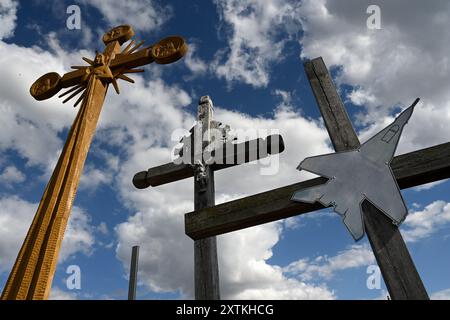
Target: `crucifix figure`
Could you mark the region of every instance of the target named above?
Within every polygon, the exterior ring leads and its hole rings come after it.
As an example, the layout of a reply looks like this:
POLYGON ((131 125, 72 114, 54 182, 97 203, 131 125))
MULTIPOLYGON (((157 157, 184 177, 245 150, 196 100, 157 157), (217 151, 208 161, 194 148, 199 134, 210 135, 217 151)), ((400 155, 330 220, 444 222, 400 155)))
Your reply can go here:
MULTIPOLYGON (((190 133, 180 141, 184 145, 179 149, 174 149, 177 157, 173 162, 150 169, 136 174, 132 180, 136 188, 143 189, 152 186, 156 186, 194 176, 194 205, 196 211, 215 206, 214 171, 246 163, 280 153, 284 150, 284 143, 281 135, 271 135, 264 139, 260 138, 240 143, 235 143, 235 137, 230 134, 230 127, 217 121, 213 120, 213 103, 209 96, 202 96, 199 102, 197 117, 197 123, 191 128, 190 133)), ((216 237, 212 236, 194 241, 194 256, 195 300, 220 300, 219 278, 216 237)))
POLYGON ((17 257, 0 299, 48 299, 54 274, 56 268, 58 255, 83 167, 95 130, 109 84, 119 93, 118 79, 134 83, 126 74, 145 71, 134 68, 152 63, 165 64, 177 61, 187 52, 187 46, 181 37, 175 36, 166 38, 149 47, 138 50, 144 42, 135 43, 134 39, 121 51, 121 46, 135 35, 131 26, 123 25, 111 30, 102 37, 106 47, 102 53, 97 52, 94 59, 83 58, 89 65, 71 67, 75 70, 60 77, 56 72, 48 73, 37 80, 30 88, 31 95, 37 100, 44 100, 52 97, 64 88, 70 88, 58 97, 69 96, 62 102, 64 103, 81 94, 73 106, 81 104, 59 159, 41 200, 36 214, 17 257))

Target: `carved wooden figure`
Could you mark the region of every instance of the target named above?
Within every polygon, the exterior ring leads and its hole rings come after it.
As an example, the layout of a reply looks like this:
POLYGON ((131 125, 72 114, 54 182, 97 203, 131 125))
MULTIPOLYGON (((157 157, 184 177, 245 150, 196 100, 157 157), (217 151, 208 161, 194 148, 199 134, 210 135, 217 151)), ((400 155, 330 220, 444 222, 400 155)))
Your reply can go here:
POLYGON ((133 39, 122 51, 121 46, 135 35, 131 26, 123 25, 113 29, 102 37, 106 47, 103 53, 97 52, 94 59, 82 58, 90 65, 71 67, 76 70, 61 76, 53 72, 40 77, 30 88, 31 95, 37 100, 44 100, 56 95, 62 88, 70 88, 58 97, 69 96, 62 102, 65 103, 80 94, 74 105, 82 104, 71 128, 61 155, 46 188, 35 216, 5 286, 1 299, 48 299, 60 248, 85 160, 91 143, 109 84, 119 93, 118 79, 134 83, 126 74, 145 71, 134 68, 152 63, 165 64, 175 62, 187 52, 187 46, 182 38, 177 36, 167 38, 152 46, 139 50, 143 42, 136 44, 133 39))

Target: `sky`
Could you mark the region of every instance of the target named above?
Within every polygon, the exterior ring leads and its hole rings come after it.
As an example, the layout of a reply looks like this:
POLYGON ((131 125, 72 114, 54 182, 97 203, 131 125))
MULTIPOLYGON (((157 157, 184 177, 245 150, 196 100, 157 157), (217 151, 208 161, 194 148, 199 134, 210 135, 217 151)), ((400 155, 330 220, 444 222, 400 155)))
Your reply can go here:
MULTIPOLYGON (((102 35, 112 27, 130 23, 136 32, 136 38, 150 45, 169 35, 182 35, 190 48, 185 58, 171 65, 148 64, 144 74, 134 75, 135 84, 121 83, 121 95, 109 90, 85 166, 59 258, 50 299, 126 299, 131 248, 140 245, 137 299, 193 299, 193 241, 184 234, 184 214, 193 211, 193 180, 189 179, 143 190, 136 190, 131 183, 134 173, 171 161, 171 151, 178 141, 172 133, 193 126, 200 96, 209 95, 214 103, 215 119, 237 129, 279 130, 287 148, 280 156, 223 170, 215 174, 216 203, 222 203, 311 178, 295 169, 305 157, 332 152, 332 147, 303 68, 304 61, 322 56, 330 71, 361 141, 366 140, 385 126, 417 97, 422 98, 400 139, 397 155, 449 141, 450 103, 450 3, 445 0, 426 2, 419 0, 372 1, 350 0, 270 0, 160 1, 76 0, 28 1, 0 0, 0 98, 0 290, 4 285, 65 141, 77 109, 55 97, 39 102, 30 97, 29 88, 38 77, 52 71, 63 74, 82 62, 81 57, 93 57, 96 50, 103 50, 102 35), (67 8, 71 5, 80 7, 81 29, 69 29, 67 8), (66 285, 72 265, 79 267, 82 285, 79 289, 66 285), (367 21, 374 13, 366 11, 370 5, 378 5, 380 12, 380 29, 374 29, 367 21), (278 170, 272 175, 261 175, 261 169, 275 163, 278 170)), ((221 293, 224 299, 387 299, 385 283, 375 287, 368 285, 377 265, 366 237, 355 243, 337 214, 326 208, 319 211, 217 236, 221 293)), ((401 191, 410 213, 400 229, 429 295, 434 299, 450 299, 450 228, 450 182, 445 180, 401 191)))

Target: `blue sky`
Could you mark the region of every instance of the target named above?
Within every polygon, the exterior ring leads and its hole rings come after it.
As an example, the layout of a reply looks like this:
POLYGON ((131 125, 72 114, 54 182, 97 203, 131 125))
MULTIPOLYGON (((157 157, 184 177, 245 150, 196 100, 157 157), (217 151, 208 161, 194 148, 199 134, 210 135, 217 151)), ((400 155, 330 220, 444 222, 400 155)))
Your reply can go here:
MULTIPOLYGON (((111 27, 124 23, 132 25, 138 38, 150 45, 169 35, 179 34, 187 40, 190 50, 186 57, 172 65, 148 65, 143 75, 135 76, 136 84, 121 83, 121 95, 109 91, 76 198, 53 283, 52 298, 69 299, 123 299, 127 297, 129 260, 132 245, 141 245, 138 299, 172 299, 193 297, 193 241, 184 234, 184 213, 194 210, 192 179, 144 190, 136 190, 130 182, 135 172, 170 161, 171 148, 177 143, 170 138, 176 129, 189 129, 194 122, 199 96, 210 95, 215 105, 215 118, 237 129, 279 130, 287 145, 279 160, 279 170, 273 175, 261 175, 261 168, 269 163, 248 164, 216 173, 216 203, 225 202, 306 179, 311 176, 294 170, 305 157, 331 152, 331 146, 303 68, 303 61, 321 56, 331 71, 353 123, 363 141, 389 123, 398 112, 418 97, 422 99, 401 137, 397 155, 449 141, 450 101, 450 67, 447 56, 450 49, 450 5, 444 0, 425 4, 418 0, 373 1, 279 0, 156 1, 77 0, 69 1, 26 1, 0 0, 0 63, 3 73, 0 89, 0 260, 0 289, 3 287, 77 111, 56 97, 39 103, 29 96, 29 86, 42 74, 53 71, 62 74, 103 48, 100 36, 111 27), (381 10, 381 30, 371 30, 366 26, 368 4, 378 4, 381 10), (73 3, 81 8, 81 30, 68 30, 66 8, 73 3), (81 268, 81 290, 70 290, 66 287, 67 269, 72 264, 81 268)), ((375 262, 366 238, 355 243, 338 216, 328 210, 318 212, 239 231, 218 237, 222 297, 240 299, 373 299, 386 297, 386 287, 367 289, 367 267, 375 262)), ((450 258, 448 254, 450 213, 449 181, 401 191, 411 211, 401 230, 429 294, 434 298, 450 298, 450 258)))

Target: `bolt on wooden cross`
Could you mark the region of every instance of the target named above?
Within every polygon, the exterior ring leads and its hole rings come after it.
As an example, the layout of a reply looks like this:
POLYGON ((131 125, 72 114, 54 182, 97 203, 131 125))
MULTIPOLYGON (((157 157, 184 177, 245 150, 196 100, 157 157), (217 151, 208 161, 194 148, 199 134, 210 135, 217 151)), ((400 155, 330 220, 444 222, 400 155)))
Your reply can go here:
MULTIPOLYGON (((293 193, 327 183, 328 179, 324 177, 304 181, 233 201, 191 212, 185 215, 186 234, 196 240, 218 235, 310 212, 314 212, 325 207, 320 203, 295 202, 291 200, 293 193)), ((397 226, 368 201, 363 201, 362 206, 365 230, 389 292, 392 299, 428 299, 428 295, 425 289, 397 226)), ((305 69, 335 150, 340 151, 355 149, 359 147, 359 142, 344 107, 322 58, 318 58, 305 63, 305 69)), ((400 189, 408 188, 448 178, 450 177, 450 142, 394 157, 391 166, 394 175, 400 189)))
POLYGON ((45 100, 55 95, 63 88, 70 88, 59 97, 69 96, 62 102, 65 103, 80 94, 74 106, 81 104, 80 109, 69 132, 64 148, 41 200, 36 214, 17 257, 0 299, 47 299, 49 295, 61 244, 85 160, 88 152, 109 84, 113 85, 117 93, 119 93, 118 79, 135 82, 125 74, 145 71, 134 68, 152 63, 165 64, 177 61, 187 52, 187 46, 181 37, 175 36, 166 38, 151 46, 138 51, 144 42, 137 43, 133 40, 121 51, 121 46, 135 35, 131 26, 123 25, 111 30, 102 37, 106 47, 102 53, 97 52, 94 59, 82 58, 90 65, 72 67, 75 71, 67 73, 62 77, 53 72, 40 77, 30 88, 31 95, 37 100, 45 100))
MULTIPOLYGON (((190 131, 191 135, 182 138, 183 148, 175 151, 180 157, 173 162, 153 168, 136 174, 132 180, 136 188, 143 189, 152 186, 156 186, 194 176, 194 202, 195 210, 211 207, 215 205, 214 171, 256 160, 280 153, 284 150, 284 143, 281 135, 270 135, 265 140, 261 138, 240 143, 234 143, 234 137, 228 136, 229 126, 224 126, 219 122, 213 120, 213 104, 209 96, 203 96, 200 100, 198 110, 197 123, 190 131)), ((220 300, 219 278, 216 237, 212 236, 194 241, 194 257, 195 299, 200 300, 220 300)))

